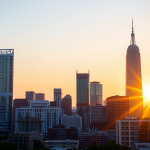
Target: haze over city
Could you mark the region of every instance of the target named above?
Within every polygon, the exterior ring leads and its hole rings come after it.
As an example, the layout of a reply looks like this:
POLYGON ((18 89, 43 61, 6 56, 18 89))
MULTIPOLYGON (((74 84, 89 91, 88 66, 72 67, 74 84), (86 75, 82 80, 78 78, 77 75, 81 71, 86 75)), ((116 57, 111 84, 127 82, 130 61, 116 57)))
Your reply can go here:
POLYGON ((45 0, 43 1, 38 0, 28 1, 9 0, 7 1, 0 2, 0 48, 15 48, 14 61, 14 89, 13 98, 25 98, 25 91, 45 92, 46 100, 53 101, 53 96, 54 88, 61 88, 63 91, 63 96, 69 93, 72 97, 72 105, 76 107, 76 70, 80 73, 88 73, 90 70, 90 81, 99 81, 103 86, 103 100, 112 95, 125 95, 125 79, 126 53, 130 42, 132 26, 132 16, 133 16, 135 36, 136 44, 140 47, 141 58, 142 78, 144 99, 147 103, 150 98, 150 58, 150 47, 149 43, 150 35, 150 10, 149 8, 150 4, 149 0, 140 1, 140 0, 121 1, 117 0, 113 1, 108 0, 104 1, 98 0, 92 1, 86 0, 80 1, 78 0, 54 1, 45 0))

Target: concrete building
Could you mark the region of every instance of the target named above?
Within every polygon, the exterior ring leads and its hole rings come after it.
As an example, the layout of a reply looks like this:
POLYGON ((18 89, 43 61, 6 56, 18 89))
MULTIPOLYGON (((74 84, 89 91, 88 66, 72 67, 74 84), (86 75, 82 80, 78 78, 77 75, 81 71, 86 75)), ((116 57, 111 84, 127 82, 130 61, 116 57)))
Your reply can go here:
POLYGON ((85 113, 89 112, 89 102, 90 104, 89 97, 90 92, 89 81, 89 73, 83 73, 81 74, 77 73, 76 76, 77 92, 77 115, 78 113, 81 117, 82 115, 82 127, 85 128, 85 113))
POLYGON ((35 92, 33 91, 26 91, 26 99, 33 100, 35 100, 35 92))
POLYGON ((149 129, 150 120, 140 120, 134 119, 130 116, 126 116, 126 118, 122 120, 117 120, 116 123, 116 144, 118 144, 126 146, 133 148, 135 148, 135 143, 148 143, 150 139, 150 127, 149 129))
POLYGON ((35 96, 35 100, 45 100, 45 94, 43 93, 36 93, 35 96))
MULTIPOLYGON (((53 107, 47 107, 49 106, 41 107, 34 107, 33 108, 32 103, 31 101, 31 106, 29 107, 20 108, 16 108, 16 115, 15 130, 16 134, 17 132, 19 127, 18 126, 18 119, 19 121, 20 117, 24 117, 24 118, 28 116, 29 117, 36 117, 40 118, 42 122, 41 131, 44 135, 44 137, 47 137, 48 129, 48 128, 52 128, 54 124, 55 125, 61 124, 60 123, 62 114, 62 110, 61 108, 53 107)), ((37 100, 36 104, 38 101, 40 105, 45 105, 45 103, 47 101, 43 101, 37 100), (43 102, 44 104, 40 104, 43 102)))
POLYGON ((15 130, 15 120, 16 108, 25 107, 30 106, 30 100, 26 99, 15 99, 13 102, 13 130, 15 130))
POLYGON ((62 89, 58 89, 54 88, 54 101, 57 102, 57 106, 58 108, 62 108, 61 102, 62 96, 63 92, 62 94, 62 89))
POLYGON ((61 102, 62 104, 62 109, 64 110, 64 114, 72 116, 72 99, 70 95, 66 95, 62 100, 61 102))
POLYGON ((135 36, 133 28, 133 21, 132 23, 132 28, 131 39, 131 43, 128 48, 127 50, 126 61, 126 96, 130 96, 129 109, 130 107, 130 116, 133 116, 135 118, 141 118, 143 113, 143 100, 142 83, 141 68, 141 64, 139 48, 136 44, 135 40, 135 36))
POLYGON ((65 126, 63 125, 56 125, 54 126, 52 127, 54 128, 49 128, 48 131, 48 140, 64 140, 68 139, 73 140, 78 140, 78 131, 76 127, 65 128, 65 126))
POLYGON ((108 141, 108 133, 105 131, 95 131, 93 132, 81 132, 80 135, 79 139, 80 143, 79 146, 81 147, 85 147, 89 145, 93 145, 94 143, 98 145, 102 145, 103 143, 103 145, 107 143, 108 141))
POLYGON ((82 129, 82 117, 78 115, 72 116, 68 116, 64 114, 61 118, 61 124, 65 126, 66 128, 75 127, 78 129, 78 136, 79 134, 82 129))
POLYGON ((14 49, 0 49, 0 128, 9 130, 10 132, 12 129, 12 108, 13 90, 13 77, 14 59, 14 49))
POLYGON ((50 101, 50 106, 55 107, 57 107, 57 102, 55 101, 50 101))
POLYGON ((112 96, 107 98, 107 118, 108 124, 106 129, 116 129, 116 120, 120 120, 126 118, 124 117, 129 115, 129 97, 127 96, 123 96, 115 95, 117 96, 112 96))
POLYGON ((47 100, 42 101, 44 100, 30 100, 30 107, 35 108, 49 107, 49 101, 47 100))
POLYGON ((12 144, 16 147, 17 147, 18 150, 22 150, 22 144, 25 143, 27 145, 28 149, 29 150, 33 150, 33 135, 19 134, 10 134, 8 137, 8 142, 12 144))
POLYGON ((90 105, 92 105, 101 104, 102 106, 102 84, 99 83, 101 82, 99 82, 93 81, 95 82, 90 82, 90 105))
POLYGON ((55 149, 59 147, 61 148, 72 149, 75 147, 77 150, 79 146, 79 141, 77 140, 46 140, 48 141, 44 141, 45 148, 46 147, 50 149, 53 147, 57 147, 55 149))

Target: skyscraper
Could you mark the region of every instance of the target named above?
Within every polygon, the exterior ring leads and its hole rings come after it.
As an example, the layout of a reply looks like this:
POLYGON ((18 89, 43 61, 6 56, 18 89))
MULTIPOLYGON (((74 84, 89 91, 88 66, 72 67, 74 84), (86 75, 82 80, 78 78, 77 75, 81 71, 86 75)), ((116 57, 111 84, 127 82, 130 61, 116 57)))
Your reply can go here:
POLYGON ((26 91, 26 99, 33 100, 35 100, 35 92, 33 91, 26 91))
POLYGON ((102 104, 102 84, 98 84, 101 82, 99 82, 93 81, 95 82, 90 82, 90 105, 102 104))
POLYGON ((35 100, 45 100, 45 94, 43 93, 36 93, 35 96, 35 100))
POLYGON ((89 87, 89 73, 78 74, 77 72, 76 76, 77 84, 76 82, 77 86, 77 105, 76 103, 77 107, 77 115, 78 113, 81 117, 82 115, 82 127, 85 128, 85 112, 86 114, 89 110, 89 93, 90 95, 89 90, 90 90, 89 87))
POLYGON ((54 101, 57 102, 57 107, 60 108, 62 107, 61 103, 62 95, 63 94, 61 89, 56 89, 55 87, 54 92, 54 101))
POLYGON ((141 65, 140 54, 138 46, 136 44, 135 40, 135 36, 133 28, 133 21, 132 23, 132 29, 131 38, 131 42, 127 50, 126 61, 126 96, 130 96, 129 106, 130 110, 130 115, 134 117, 135 118, 141 118, 143 113, 143 102, 142 85, 141 69, 141 65))
POLYGON ((0 128, 11 130, 12 130, 12 108, 13 90, 13 71, 14 53, 14 49, 0 49, 0 128))

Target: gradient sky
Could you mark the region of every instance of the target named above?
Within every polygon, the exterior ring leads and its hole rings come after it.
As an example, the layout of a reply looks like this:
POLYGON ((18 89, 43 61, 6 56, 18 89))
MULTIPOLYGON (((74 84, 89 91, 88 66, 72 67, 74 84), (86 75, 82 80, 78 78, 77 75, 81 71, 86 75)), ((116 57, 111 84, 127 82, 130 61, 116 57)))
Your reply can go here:
POLYGON ((134 19, 134 26, 136 42, 140 49, 141 55, 143 89, 148 86, 150 87, 150 0, 78 0, 27 0, 23 1, 17 0, 0 0, 0 48, 14 48, 14 98, 25 98, 25 91, 33 90, 38 93, 42 92, 46 94, 46 99, 52 101, 53 99, 53 88, 62 88, 63 92, 63 96, 70 94, 73 100, 73 106, 76 106, 76 69, 80 73, 88 72, 90 69, 90 81, 100 81, 103 85, 103 99, 113 95, 125 95, 125 63, 127 47, 129 46, 130 42, 131 27, 132 15, 134 19))

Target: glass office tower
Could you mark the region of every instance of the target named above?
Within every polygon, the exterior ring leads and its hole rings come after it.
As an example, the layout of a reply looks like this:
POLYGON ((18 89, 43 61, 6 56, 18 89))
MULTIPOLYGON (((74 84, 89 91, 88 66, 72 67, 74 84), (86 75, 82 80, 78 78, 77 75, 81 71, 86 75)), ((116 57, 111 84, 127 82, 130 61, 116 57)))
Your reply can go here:
POLYGON ((12 130, 12 108, 13 90, 13 69, 14 53, 14 49, 0 49, 0 127, 1 129, 12 130))

